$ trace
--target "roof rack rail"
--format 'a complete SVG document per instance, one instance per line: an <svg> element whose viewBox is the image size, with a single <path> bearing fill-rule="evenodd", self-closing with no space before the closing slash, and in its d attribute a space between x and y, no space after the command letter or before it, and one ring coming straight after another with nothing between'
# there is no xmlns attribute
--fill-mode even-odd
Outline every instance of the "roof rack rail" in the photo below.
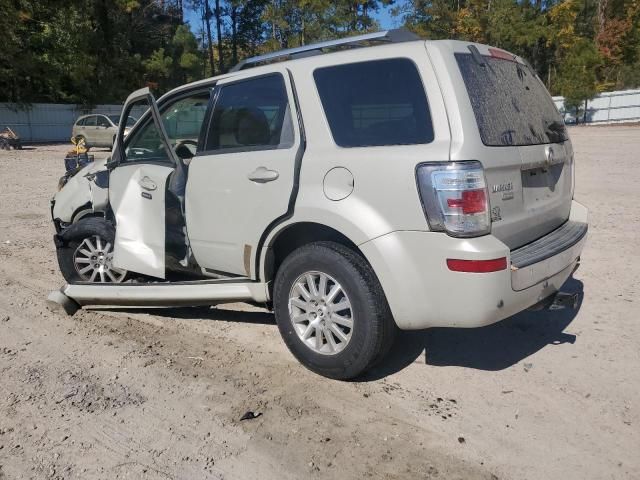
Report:
<svg viewBox="0 0 640 480"><path fill-rule="evenodd" d="M332 40L291 48L256 56L243 60L232 68L229 72L234 72L260 64L288 57L293 58L307 56L320 53L325 49L346 46L356 46L362 43L374 41L394 43L416 40L421 39L417 35L403 28L399 28L355 36Z"/></svg>

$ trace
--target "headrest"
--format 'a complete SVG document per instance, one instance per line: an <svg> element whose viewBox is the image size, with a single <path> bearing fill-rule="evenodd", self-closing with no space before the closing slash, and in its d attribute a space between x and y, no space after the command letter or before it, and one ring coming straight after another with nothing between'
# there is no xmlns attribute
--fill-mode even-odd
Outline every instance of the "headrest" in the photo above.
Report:
<svg viewBox="0 0 640 480"><path fill-rule="evenodd" d="M259 145L270 145L271 135L268 121L263 111L257 108L241 108L236 115L236 124L234 132L237 143L244 146Z"/></svg>

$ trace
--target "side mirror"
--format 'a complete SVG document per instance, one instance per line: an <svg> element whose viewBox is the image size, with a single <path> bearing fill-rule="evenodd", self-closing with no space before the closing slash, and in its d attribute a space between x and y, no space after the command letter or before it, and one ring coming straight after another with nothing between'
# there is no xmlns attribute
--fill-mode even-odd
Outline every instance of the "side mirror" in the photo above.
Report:
<svg viewBox="0 0 640 480"><path fill-rule="evenodd" d="M180 144L175 148L175 152L178 157L183 160L191 159L194 156L190 149L185 145L184 144Z"/></svg>

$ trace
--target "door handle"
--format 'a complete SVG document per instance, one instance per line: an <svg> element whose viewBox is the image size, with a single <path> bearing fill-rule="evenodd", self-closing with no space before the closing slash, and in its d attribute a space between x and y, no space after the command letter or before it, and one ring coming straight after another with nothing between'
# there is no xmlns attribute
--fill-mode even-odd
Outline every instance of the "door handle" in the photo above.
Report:
<svg viewBox="0 0 640 480"><path fill-rule="evenodd" d="M150 178L148 176L144 176L143 178L139 180L139 184L142 188L146 190L151 191L155 190L157 187L156 183Z"/></svg>
<svg viewBox="0 0 640 480"><path fill-rule="evenodd" d="M259 167L248 175L248 180L258 183L265 183L273 181L279 179L279 174L277 171L268 169L264 166Z"/></svg>

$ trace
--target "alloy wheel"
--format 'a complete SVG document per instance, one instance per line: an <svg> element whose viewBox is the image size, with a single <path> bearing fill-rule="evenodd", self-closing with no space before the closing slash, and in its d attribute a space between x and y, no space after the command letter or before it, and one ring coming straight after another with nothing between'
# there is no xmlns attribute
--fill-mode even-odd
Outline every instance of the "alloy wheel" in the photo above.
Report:
<svg viewBox="0 0 640 480"><path fill-rule="evenodd" d="M113 245L109 242L107 242L98 235L94 235L84 239L74 252L73 261L77 272L83 281L105 283L118 283L123 281L126 275L126 270L113 267L112 263L113 255Z"/></svg>
<svg viewBox="0 0 640 480"><path fill-rule="evenodd" d="M289 296L289 315L295 331L301 341L314 352L326 355L334 355L344 350L352 337L354 325L354 317L351 303L342 285L329 275L323 272L311 271L300 275L293 284Z"/></svg>

